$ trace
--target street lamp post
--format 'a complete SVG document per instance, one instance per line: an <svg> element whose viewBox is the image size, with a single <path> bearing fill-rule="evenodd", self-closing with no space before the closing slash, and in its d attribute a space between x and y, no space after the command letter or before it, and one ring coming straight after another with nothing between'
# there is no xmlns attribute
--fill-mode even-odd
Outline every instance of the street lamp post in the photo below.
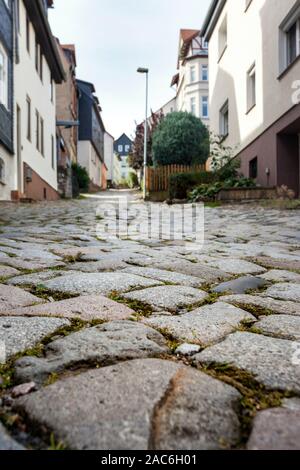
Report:
<svg viewBox="0 0 300 470"><path fill-rule="evenodd" d="M146 111L145 116L144 137L144 178L143 191L143 195L144 201L146 198L146 182L147 162L147 142L148 134L147 136L148 130L148 122L147 124L148 118L148 83L149 69L147 68L138 68L137 73L141 73L146 75Z"/></svg>

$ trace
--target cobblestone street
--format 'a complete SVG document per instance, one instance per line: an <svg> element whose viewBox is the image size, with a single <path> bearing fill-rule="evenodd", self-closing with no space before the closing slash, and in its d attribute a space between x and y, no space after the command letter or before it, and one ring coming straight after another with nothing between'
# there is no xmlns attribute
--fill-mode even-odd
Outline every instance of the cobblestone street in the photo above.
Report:
<svg viewBox="0 0 300 470"><path fill-rule="evenodd" d="M194 250L193 242L127 239L106 239L98 236L97 225L105 222L96 210L101 198L28 205L0 204L0 355L3 363L0 367L0 449L141 449L175 450L228 449L300 449L300 211L282 211L247 205L205 208L205 244L201 251Z"/></svg>

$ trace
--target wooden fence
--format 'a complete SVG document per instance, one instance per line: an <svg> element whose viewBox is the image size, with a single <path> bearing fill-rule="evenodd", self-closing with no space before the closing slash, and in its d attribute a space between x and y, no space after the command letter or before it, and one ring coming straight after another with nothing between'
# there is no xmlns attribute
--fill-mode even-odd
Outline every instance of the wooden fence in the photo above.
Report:
<svg viewBox="0 0 300 470"><path fill-rule="evenodd" d="M174 174L183 173L198 172L205 171L205 164L203 165L197 165L193 166L183 165L172 165L157 167L156 168L150 167L147 168L146 179L146 188L149 193L156 192L161 192L169 190L169 177Z"/></svg>

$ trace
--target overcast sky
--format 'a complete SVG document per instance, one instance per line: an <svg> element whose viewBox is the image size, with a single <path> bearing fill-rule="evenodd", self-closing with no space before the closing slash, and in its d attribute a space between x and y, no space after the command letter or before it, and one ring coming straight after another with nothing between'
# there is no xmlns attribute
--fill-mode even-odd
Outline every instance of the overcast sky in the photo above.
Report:
<svg viewBox="0 0 300 470"><path fill-rule="evenodd" d="M150 105L153 110L157 110L176 94L170 87L171 78L176 72L179 32L179 28L200 29L211 0L54 0L54 10L50 12L50 20L53 32L60 39L61 43L75 43L78 63L77 74L78 78L94 83L103 111L102 115L106 129L117 139L124 131L131 136L134 132L136 121L142 121L144 116L145 84L145 76L135 73L138 66L150 67Z"/></svg>

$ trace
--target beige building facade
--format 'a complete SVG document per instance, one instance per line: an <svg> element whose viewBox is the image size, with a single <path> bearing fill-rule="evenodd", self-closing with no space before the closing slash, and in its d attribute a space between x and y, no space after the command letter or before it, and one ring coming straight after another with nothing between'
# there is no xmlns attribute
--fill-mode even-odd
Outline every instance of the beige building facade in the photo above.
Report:
<svg viewBox="0 0 300 470"><path fill-rule="evenodd" d="M200 30L182 29L180 33L178 59L178 73L173 77L171 85L176 87L176 111L184 111L189 112L200 118L205 125L209 126L209 78L208 55L208 45L201 36Z"/></svg>
<svg viewBox="0 0 300 470"><path fill-rule="evenodd" d="M210 130L220 136L224 145L232 147L235 154L241 158L241 169L244 174L255 179L263 186L277 186L286 185L299 195L299 145L300 123L299 87L300 69L300 0L213 0L203 27L204 38L209 44L210 102Z"/></svg>

